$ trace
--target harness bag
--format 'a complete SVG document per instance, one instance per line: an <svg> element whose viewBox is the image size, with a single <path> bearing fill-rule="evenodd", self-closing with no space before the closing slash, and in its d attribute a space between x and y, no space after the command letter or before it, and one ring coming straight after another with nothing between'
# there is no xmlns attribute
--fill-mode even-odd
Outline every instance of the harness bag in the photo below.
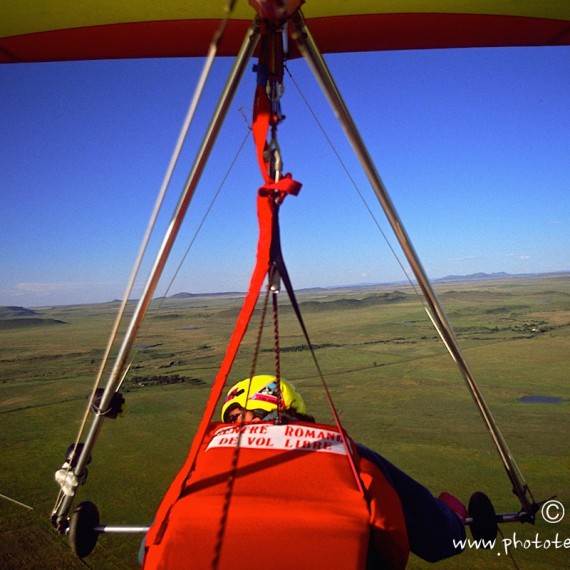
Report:
<svg viewBox="0 0 570 570"><path fill-rule="evenodd" d="M263 563L274 569L312 569L318 568L365 569L370 538L370 513L365 499L359 491L347 458L347 452L337 428L325 425L302 423L276 425L269 423L253 423L240 426L212 423L196 458L192 473L181 471L165 498L172 504L162 506L163 520L157 519L147 538L145 562L145 569L180 568L232 570L247 567L249 561L256 566Z"/></svg>

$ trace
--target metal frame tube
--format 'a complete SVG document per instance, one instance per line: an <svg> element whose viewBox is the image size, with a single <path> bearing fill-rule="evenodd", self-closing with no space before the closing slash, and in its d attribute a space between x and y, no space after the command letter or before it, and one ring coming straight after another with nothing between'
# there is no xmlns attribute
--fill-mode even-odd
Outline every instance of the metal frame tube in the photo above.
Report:
<svg viewBox="0 0 570 570"><path fill-rule="evenodd" d="M392 202L355 124L327 66L307 27L302 15L299 11L293 19L294 28L293 37L302 55L307 62L343 128L380 203L424 295L436 327L451 355L457 364L490 433L511 482L524 510L530 514L533 510L532 504L527 496L528 488L507 446L464 358L453 330L444 312Z"/></svg>
<svg viewBox="0 0 570 570"><path fill-rule="evenodd" d="M520 523L529 522L526 513L515 512L513 513L504 513L495 515L495 521L498 523ZM467 517L463 525L468 526L472 525L474 521L473 517Z"/></svg>
<svg viewBox="0 0 570 570"><path fill-rule="evenodd" d="M150 525L99 525L93 529L95 533L102 534L130 534L147 533L150 528Z"/></svg>
<svg viewBox="0 0 570 570"><path fill-rule="evenodd" d="M139 329L141 325L190 203L234 96L256 47L260 36L260 27L256 19L246 35L213 115L175 211L164 237L142 295L135 309L101 399L99 410L106 410L120 383ZM84 443L84 446L73 471L80 477L84 470L102 425L104 414L100 413L95 415ZM64 497L54 514L58 522L67 516L75 494Z"/></svg>
<svg viewBox="0 0 570 570"><path fill-rule="evenodd" d="M150 525L106 525L102 524L97 526L92 530L99 534L129 534L146 533L151 528ZM525 515L518 512L514 512L512 513L506 513L496 514L496 521L499 523L525 522ZM469 527L473 522L473 518L468 516L465 520L464 525Z"/></svg>

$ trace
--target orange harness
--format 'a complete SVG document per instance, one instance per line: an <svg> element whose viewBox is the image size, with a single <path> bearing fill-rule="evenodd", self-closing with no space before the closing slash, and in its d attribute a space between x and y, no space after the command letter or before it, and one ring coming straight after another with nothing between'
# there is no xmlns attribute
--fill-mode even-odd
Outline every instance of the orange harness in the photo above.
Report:
<svg viewBox="0 0 570 570"><path fill-rule="evenodd" d="M255 423L242 426L214 423L210 425L190 475L191 462L183 467L171 486L161 505L157 519L147 535L144 569L176 569L183 568L231 570L246 566L248 560L257 565L262 561L277 569L312 569L317 568L366 569L369 547L382 548L386 568L405 568L409 549L402 509L397 495L372 463L357 457L363 483L370 498L366 500L357 487L346 456L348 452L336 427L300 422L292 424ZM348 440L352 451L356 447Z"/></svg>

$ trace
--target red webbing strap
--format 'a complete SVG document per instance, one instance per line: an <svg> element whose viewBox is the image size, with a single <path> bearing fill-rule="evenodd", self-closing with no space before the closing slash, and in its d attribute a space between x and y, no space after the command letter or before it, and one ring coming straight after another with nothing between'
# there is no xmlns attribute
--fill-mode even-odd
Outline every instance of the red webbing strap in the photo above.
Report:
<svg viewBox="0 0 570 570"><path fill-rule="evenodd" d="M247 330L251 317L256 306L259 294L270 265L270 253L273 217L273 213L270 201L266 197L258 195L257 204L259 227L260 232L257 253L257 261L250 282L249 289L231 337L223 360L213 385L202 422L207 426L210 422L222 393L227 378L242 340Z"/></svg>
<svg viewBox="0 0 570 570"><path fill-rule="evenodd" d="M264 91L257 88L253 132L265 185L259 189L257 199L257 209L259 228L259 235L256 262L250 281L249 289L239 315L222 363L212 387L206 407L189 452L186 462L169 488L158 509L155 521L148 533L146 541L147 546L160 542L165 529L170 509L179 497L185 481L194 467L195 461L225 386L225 384L241 342L246 332L254 310L265 278L269 270L271 261L271 248L275 210L288 193L296 195L302 186L287 175L277 182L272 182L268 177L266 165L263 159L267 134L271 120L270 116L271 112L269 103Z"/></svg>
<svg viewBox="0 0 570 570"><path fill-rule="evenodd" d="M260 230L256 264L251 278L248 292L239 315L222 363L212 387L206 407L189 452L185 465L171 485L158 509L155 521L147 536L147 545L155 544L161 541L170 509L179 496L185 481L189 474L193 469L196 458L224 388L226 380L256 305L263 282L268 271L272 229L272 210L270 202L267 197L258 195L257 202L259 226Z"/></svg>
<svg viewBox="0 0 570 570"><path fill-rule="evenodd" d="M259 234L256 264L250 282L250 286L223 360L211 390L202 420L191 448L190 455L196 457L207 428L215 412L216 407L221 396L229 373L256 306L259 294L271 263L271 246L274 233L275 211L288 193L296 195L301 188L301 184L293 180L289 173L277 182L272 182L268 177L266 164L263 155L266 145L267 132L272 121L270 104L264 90L258 87L256 91L254 110L253 133L260 167L266 183L259 189L257 199L257 211L259 227Z"/></svg>

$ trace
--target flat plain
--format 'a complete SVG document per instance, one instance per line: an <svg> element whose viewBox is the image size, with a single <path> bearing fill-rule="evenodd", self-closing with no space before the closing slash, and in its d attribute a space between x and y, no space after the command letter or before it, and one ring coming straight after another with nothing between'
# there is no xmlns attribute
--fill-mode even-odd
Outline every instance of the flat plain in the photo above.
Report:
<svg viewBox="0 0 570 570"><path fill-rule="evenodd" d="M345 429L355 439L382 453L437 494L447 490L466 502L474 491L484 491L493 501L498 512L514 512L520 508L494 446L456 366L439 339L413 286L393 286L299 291L298 299L316 356ZM53 532L49 518L58 490L53 473L62 465L67 447L75 439L119 304L109 304L24 308L0 307L0 554L5 568L136 568L140 536L102 536L92 554L81 562L72 555L65 539ZM439 283L435 287L479 386L537 502L554 496L570 510L570 390L568 380L570 337L570 274ZM149 524L158 503L184 459L230 337L242 299L230 294L167 299L154 302L138 335L130 368L121 389L126 401L125 411L117 420L106 420L94 451L86 484L80 488L74 504L87 500L97 503L103 524ZM560 523L547 524L538 512L535 525L514 523L502 525L495 550L468 549L458 558L436 564L438 568L515 568L503 545L510 540L518 544L511 552L520 568L553 569L570 565L570 512ZM324 423L332 419L317 370L293 311L284 299L279 309L280 372L300 389L311 413ZM229 383L248 377L255 359L257 373L274 373L275 354L271 310L265 322L258 355L255 350L261 312L258 308L231 371ZM412 555L408 568L433 568ZM555 546L556 537L567 545Z"/></svg>

